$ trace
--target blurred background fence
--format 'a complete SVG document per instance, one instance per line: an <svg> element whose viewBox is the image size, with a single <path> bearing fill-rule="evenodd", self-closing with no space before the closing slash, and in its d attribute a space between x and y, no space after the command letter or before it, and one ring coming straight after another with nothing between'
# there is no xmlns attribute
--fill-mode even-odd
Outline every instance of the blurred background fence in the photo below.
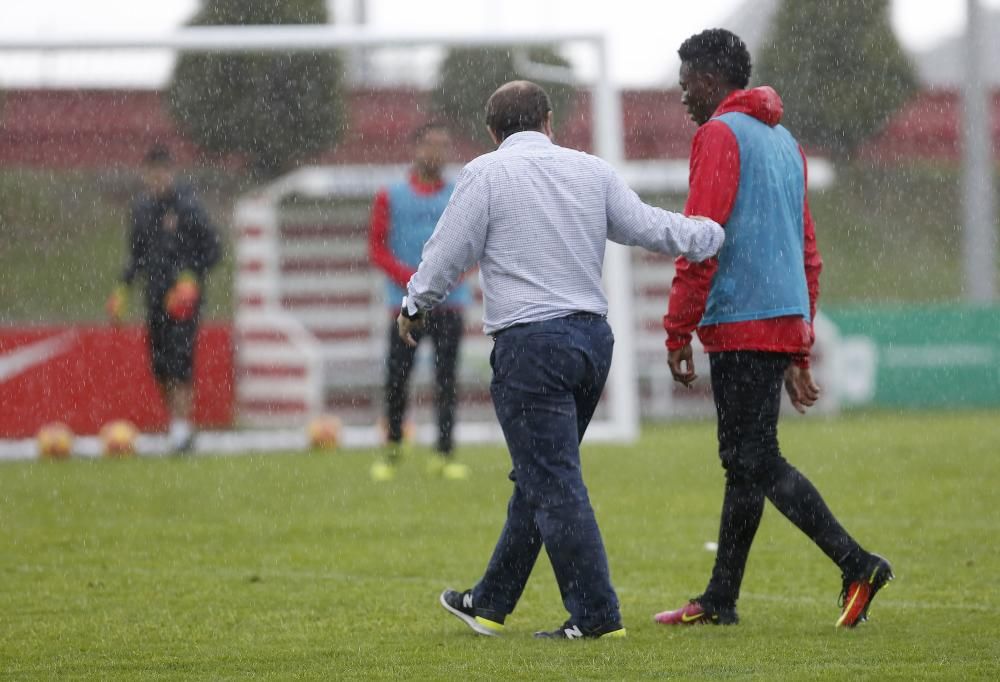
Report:
<svg viewBox="0 0 1000 682"><path fill-rule="evenodd" d="M226 237L226 258L208 282L206 317L231 334L237 314L255 306L244 285L253 265L238 255L246 227L234 218L239 201L306 169L368 169L378 181L405 172L412 129L432 118L451 122L455 165L489 150L478 125L482 103L496 85L513 77L571 75L584 85L595 67L573 41L521 50L430 45L299 54L189 55L168 64L168 78L142 87L112 87L88 82L86 71L107 62L138 61L150 52L0 53L0 77L5 79L0 122L0 412L30 383L34 391L55 391L50 367L16 368L10 361L30 330L100 326L104 300L122 267L127 204L138 188L137 169L146 150L156 142L169 144ZM978 31L969 42L952 36L917 54L903 51L888 21L889 3L864 0L805 3L769 1L746 3L720 23L745 37L757 63L753 84L774 83L786 100L786 124L802 138L813 161L810 200L824 262L821 304L841 353L830 374L844 405L963 407L1000 405L1000 312L993 300L996 222L991 206L1000 127L1000 42L994 40L1000 15L967 3ZM377 412L382 331L388 320L363 249L369 198L356 192L326 203L343 232L297 232L291 215L317 209L291 200L278 233L286 264L316 248L337 249L342 267L298 275L336 279L339 294L321 305L327 331L369 329L364 336L341 335L344 366L325 370L323 409L360 410L366 422ZM684 199L687 155L695 127L687 118L674 80L656 86L621 91L622 163L630 182L652 203L679 211ZM647 418L704 411L675 400L659 350L658 316L665 310L672 270L668 260L632 254L640 407ZM205 0L191 24L325 24L333 19L322 2L239 3ZM553 80L558 143L594 152L592 90ZM252 402L254 379L240 362L230 362L228 373L215 377L239 419L240 380ZM483 374L488 342L477 335L477 310L472 310L465 372ZM970 248L969 173L974 175L988 228ZM985 127L985 166L962 165L976 126ZM369 403L335 397L337 380L368 388ZM288 290L283 302L303 312L323 301ZM484 397L470 390L467 403L489 417ZM975 96L982 98L985 121L968 120ZM970 91L968 63L983 66ZM238 356L229 340L211 352ZM352 360L349 344L364 351L364 360ZM42 75L33 82L19 75L34 69ZM664 46L664 62L669 64L676 46ZM155 429L163 415L140 419ZM297 221L300 229L322 224L311 219ZM265 405L257 424L276 413ZM978 62L968 45L986 50ZM970 280L969 259L979 258Z"/></svg>

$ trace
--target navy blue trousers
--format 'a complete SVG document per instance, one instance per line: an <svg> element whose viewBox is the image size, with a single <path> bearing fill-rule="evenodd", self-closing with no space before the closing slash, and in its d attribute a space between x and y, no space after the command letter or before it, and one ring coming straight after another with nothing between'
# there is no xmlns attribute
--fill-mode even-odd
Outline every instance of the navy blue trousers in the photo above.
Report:
<svg viewBox="0 0 1000 682"><path fill-rule="evenodd" d="M506 616L514 610L543 545L547 551L564 603L572 622L585 629L620 622L619 602L611 584L606 552L582 476L579 445L596 408L611 365L614 336L604 317L582 314L514 327L497 334L491 360L493 371L491 394L512 460L514 489L509 502L507 520L484 575L473 590L474 605Z"/></svg>

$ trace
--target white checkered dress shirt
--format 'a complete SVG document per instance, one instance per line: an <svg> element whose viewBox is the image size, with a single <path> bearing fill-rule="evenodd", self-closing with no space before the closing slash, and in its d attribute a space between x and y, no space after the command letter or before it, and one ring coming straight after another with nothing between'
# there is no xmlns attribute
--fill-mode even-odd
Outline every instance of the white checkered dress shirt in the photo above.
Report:
<svg viewBox="0 0 1000 682"><path fill-rule="evenodd" d="M410 313L430 309L440 303L462 275L478 262L484 301L484 332L490 334L516 324L554 319L579 311L606 315L608 306L601 280L606 240L700 261L717 254L725 235L715 222L693 219L644 204L607 162L588 154L555 145L541 132L522 132L509 136L497 150L474 159L461 172L450 200L423 252L420 266L408 283L406 302Z"/></svg>

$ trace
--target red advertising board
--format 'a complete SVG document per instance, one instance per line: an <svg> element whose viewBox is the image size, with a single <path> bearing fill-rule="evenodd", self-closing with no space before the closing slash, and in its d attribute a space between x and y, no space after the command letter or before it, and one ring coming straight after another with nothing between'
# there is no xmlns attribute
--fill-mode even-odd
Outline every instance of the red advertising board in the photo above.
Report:
<svg viewBox="0 0 1000 682"><path fill-rule="evenodd" d="M0 438L32 437L43 424L54 421L64 421L76 434L93 434L112 419L129 419L143 432L164 430L169 418L151 373L145 329L140 326L59 326L0 327ZM194 420L201 427L223 428L232 425L234 403L232 333L230 325L205 324L200 331L195 354L195 393Z"/></svg>

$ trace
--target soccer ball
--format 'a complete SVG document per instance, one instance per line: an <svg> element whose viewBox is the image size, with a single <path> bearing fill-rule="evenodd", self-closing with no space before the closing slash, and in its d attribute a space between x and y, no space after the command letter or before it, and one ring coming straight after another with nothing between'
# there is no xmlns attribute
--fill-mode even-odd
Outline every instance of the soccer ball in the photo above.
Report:
<svg viewBox="0 0 1000 682"><path fill-rule="evenodd" d="M324 415L315 418L310 421L307 428L310 447L315 449L332 450L336 448L339 444L342 425L340 419L331 415Z"/></svg>
<svg viewBox="0 0 1000 682"><path fill-rule="evenodd" d="M106 457L123 458L132 456L135 452L135 443L138 429L128 420L115 420L105 425L100 432L100 437L103 447L103 453Z"/></svg>
<svg viewBox="0 0 1000 682"><path fill-rule="evenodd" d="M68 426L60 422L54 422L42 426L37 435L38 452L42 458L59 460L68 458L71 453L73 441L73 434Z"/></svg>

